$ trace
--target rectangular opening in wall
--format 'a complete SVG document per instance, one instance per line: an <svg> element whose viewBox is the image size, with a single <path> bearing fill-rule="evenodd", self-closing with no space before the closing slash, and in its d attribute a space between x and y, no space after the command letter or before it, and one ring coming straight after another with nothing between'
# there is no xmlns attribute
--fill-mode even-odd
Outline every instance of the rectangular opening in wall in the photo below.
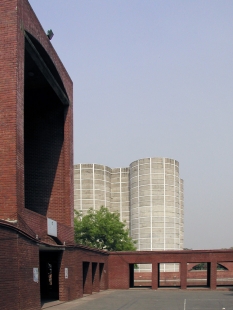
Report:
<svg viewBox="0 0 233 310"><path fill-rule="evenodd" d="M92 291L95 292L99 292L100 288L99 275L98 271L99 272L98 264L95 262L93 262L92 265Z"/></svg>
<svg viewBox="0 0 233 310"><path fill-rule="evenodd" d="M104 269L104 263L99 263L99 278L100 286L100 290L102 290L106 289L105 286L105 275L106 271Z"/></svg>
<svg viewBox="0 0 233 310"><path fill-rule="evenodd" d="M218 262L217 265L217 279L216 283L218 287L233 287L233 262Z"/></svg>
<svg viewBox="0 0 233 310"><path fill-rule="evenodd" d="M209 287L210 285L209 280L210 282L210 264L206 262L198 262L196 263L187 263L187 287Z"/></svg>
<svg viewBox="0 0 233 310"><path fill-rule="evenodd" d="M42 306L46 300L58 300L59 298L59 279L60 265L63 252L59 251L40 251L40 284L41 298Z"/></svg>
<svg viewBox="0 0 233 310"><path fill-rule="evenodd" d="M160 263L158 273L159 271L159 277L158 286L161 287L180 287L180 264L178 263Z"/></svg>
<svg viewBox="0 0 233 310"><path fill-rule="evenodd" d="M91 281L88 281L88 275L90 263L88 262L83 262L83 293L86 294L88 290L89 286L91 286L91 283L88 283Z"/></svg>
<svg viewBox="0 0 233 310"><path fill-rule="evenodd" d="M29 34L25 34L25 61L24 84L24 164L25 186L25 207L46 217L49 205L53 204L56 208L60 207L59 204L63 199L64 195L64 179L63 165L60 161L64 139L64 125L68 107L64 98L66 97L63 85L55 66L47 53L37 40ZM52 197L52 190L56 190L56 197Z"/></svg>
<svg viewBox="0 0 233 310"><path fill-rule="evenodd" d="M93 285L96 275L97 267L97 263L92 263L92 283Z"/></svg>
<svg viewBox="0 0 233 310"><path fill-rule="evenodd" d="M133 284L131 280L131 283L132 287L146 287L151 288L152 286L152 264L131 264L134 266L130 268L133 268L134 273Z"/></svg>

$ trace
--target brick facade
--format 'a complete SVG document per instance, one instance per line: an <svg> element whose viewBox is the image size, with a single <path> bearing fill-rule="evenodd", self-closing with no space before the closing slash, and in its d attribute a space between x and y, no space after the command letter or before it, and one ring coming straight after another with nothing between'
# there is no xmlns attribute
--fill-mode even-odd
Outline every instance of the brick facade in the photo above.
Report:
<svg viewBox="0 0 233 310"><path fill-rule="evenodd" d="M36 310L41 308L41 298L48 296L65 301L71 300L109 288L120 289L128 289L132 283L133 263L152 263L152 288L157 290L159 276L158 263L180 263L180 287L186 289L188 276L187 263L207 262L207 285L212 289L216 289L216 263L228 264L233 262L233 251L182 251L148 252L118 252L111 253L74 244L73 219L73 189L72 82L29 4L27 0L1 0L0 5L0 71L0 169L1 173L0 182L0 289L1 310ZM57 236L48 235L47 217L57 222Z"/></svg>
<svg viewBox="0 0 233 310"><path fill-rule="evenodd" d="M1 253L0 251L0 287L1 309L6 310L10 309L15 310L21 309L28 310L35 310L41 308L41 298L40 277L38 283L33 281L33 268L40 268L39 256L40 250L40 245L37 241L15 227L1 222L0 227ZM97 292L101 289L107 289L108 285L108 277L102 278L102 287L100 284L99 272L101 263L104 267L103 271L107 276L107 264L108 254L103 251L97 251L76 246L61 247L59 254L59 300L63 301L67 301L80 298L85 294L92 294L92 292ZM85 286L83 284L83 264L89 264L88 276L86 277ZM68 278L65 278L65 268L68 268ZM95 266L95 273L92 279L93 266Z"/></svg>
<svg viewBox="0 0 233 310"><path fill-rule="evenodd" d="M41 308L39 283L33 282L33 268L39 266L39 249L37 244L28 238L7 227L0 227L0 234L1 245L0 258L0 287L1 309L6 310L10 309L14 310L21 309L31 309L36 310ZM30 286L30 294L28 293Z"/></svg>
<svg viewBox="0 0 233 310"><path fill-rule="evenodd" d="M0 139L1 143L0 158L1 177L0 182L0 220L18 220L20 216L33 231L34 227L31 220L37 217L36 222L40 222L40 215L51 218L65 226L61 229L65 235L60 235L61 241L67 241L66 235L69 234L69 242L73 241L70 228L73 224L73 146L72 133L73 129L72 118L72 82L27 0L2 0L0 6L0 32L1 38L0 69L3 73L0 78L0 99L1 103L0 118ZM69 106L63 106L52 88L28 55L26 49L25 33L29 35L43 59L69 100ZM40 79L40 83L35 84L33 80ZM27 209L33 211L35 215L30 214ZM33 67L35 72L27 72ZM36 231L39 236L44 233ZM68 226L69 232L65 233Z"/></svg>

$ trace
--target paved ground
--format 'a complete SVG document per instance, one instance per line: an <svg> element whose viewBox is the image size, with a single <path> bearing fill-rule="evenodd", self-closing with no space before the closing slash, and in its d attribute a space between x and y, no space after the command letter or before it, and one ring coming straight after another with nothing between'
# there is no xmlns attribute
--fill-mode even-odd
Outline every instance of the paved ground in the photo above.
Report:
<svg viewBox="0 0 233 310"><path fill-rule="evenodd" d="M108 290L95 294L70 302L62 303L58 305L46 304L42 307L51 310L153 310L224 310L222 309L233 310L233 291L209 291L205 290L199 291L191 290L193 291L185 290L187 291L173 290L157 290L157 291L146 289L134 289L130 290Z"/></svg>

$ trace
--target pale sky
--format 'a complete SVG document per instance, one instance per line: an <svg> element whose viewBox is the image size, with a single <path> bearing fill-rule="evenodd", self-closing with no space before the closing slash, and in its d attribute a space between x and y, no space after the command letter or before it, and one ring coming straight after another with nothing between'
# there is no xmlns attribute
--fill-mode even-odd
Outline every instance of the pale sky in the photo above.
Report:
<svg viewBox="0 0 233 310"><path fill-rule="evenodd" d="M233 246L233 147L232 143L233 121L233 0L220 0L106 0L29 0L45 31L52 29L54 33L52 43L73 81L74 91L74 163L98 163L112 167L127 167L132 161L146 157L165 157L177 159L180 164L180 176L184 179L185 213L185 247L196 249L226 248Z"/></svg>

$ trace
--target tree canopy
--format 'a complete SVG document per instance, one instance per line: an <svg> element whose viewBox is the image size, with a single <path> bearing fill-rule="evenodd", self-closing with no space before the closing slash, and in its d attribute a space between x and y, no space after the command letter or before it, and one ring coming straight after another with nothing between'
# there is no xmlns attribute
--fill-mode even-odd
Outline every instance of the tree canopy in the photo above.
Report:
<svg viewBox="0 0 233 310"><path fill-rule="evenodd" d="M76 243L82 244L87 246L94 247L100 249L105 249L109 251L132 251L136 250L135 243L129 235L129 232L124 223L120 221L119 213L111 213L107 208L102 206L99 210L90 209L86 215L82 216L82 213L78 211L75 211L74 226L75 235L75 239Z"/></svg>

